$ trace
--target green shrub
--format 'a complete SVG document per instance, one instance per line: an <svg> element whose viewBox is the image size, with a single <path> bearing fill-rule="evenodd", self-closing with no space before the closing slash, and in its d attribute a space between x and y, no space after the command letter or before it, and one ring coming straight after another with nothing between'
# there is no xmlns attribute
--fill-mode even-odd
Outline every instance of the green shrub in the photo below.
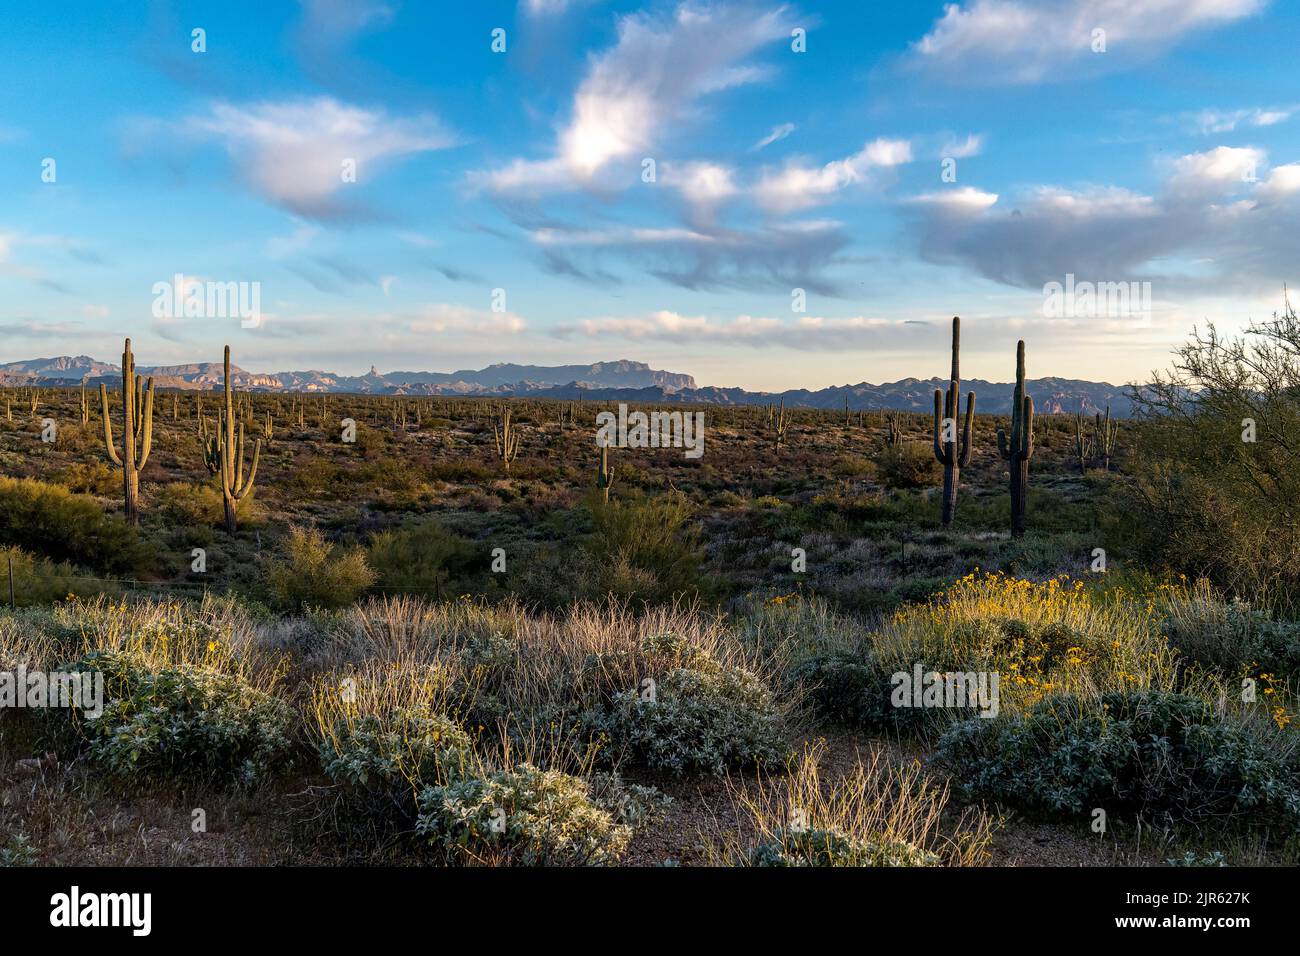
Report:
<svg viewBox="0 0 1300 956"><path fill-rule="evenodd" d="M215 527L224 526L224 506L221 490L216 483L195 483L173 482L158 489L157 496L160 509L175 524L190 526ZM241 525L246 526L260 523L261 509L255 497L255 490L239 503L239 520Z"/></svg>
<svg viewBox="0 0 1300 956"><path fill-rule="evenodd" d="M586 548L594 557L603 591L622 598L649 601L670 600L674 595L698 592L701 581L699 570L701 559L698 529L692 524L692 509L687 499L680 493L649 498L613 498L607 503L593 497L590 506L594 532Z"/></svg>
<svg viewBox="0 0 1300 956"><path fill-rule="evenodd" d="M908 489L932 486L937 482L940 469L930 446L920 442L909 442L899 445L886 447L881 453L878 462L878 475L887 488Z"/></svg>
<svg viewBox="0 0 1300 956"><path fill-rule="evenodd" d="M374 537L369 548L369 564L376 571L378 584L386 593L413 592L435 600L480 590L483 575L488 569L487 551L451 533L436 519L424 518L396 529L384 531Z"/></svg>
<svg viewBox="0 0 1300 956"><path fill-rule="evenodd" d="M387 715L366 714L349 723L341 723L320 745L320 757L323 770L332 780L348 789L353 807L378 812L394 810L402 814L411 814L417 796L424 787L446 782L461 773L471 755L471 739L458 724L442 715L400 707Z"/></svg>
<svg viewBox="0 0 1300 956"><path fill-rule="evenodd" d="M818 717L830 723L852 727L879 727L889 719L890 687L889 675L881 673L873 659L849 652L834 652L805 659L791 668L787 676L787 687L800 690Z"/></svg>
<svg viewBox="0 0 1300 956"><path fill-rule="evenodd" d="M915 867L938 866L941 862L938 855L902 841L860 841L833 829L808 828L800 830L787 828L778 831L769 839L755 846L748 855L747 865L761 867Z"/></svg>
<svg viewBox="0 0 1300 956"><path fill-rule="evenodd" d="M114 776L127 781L167 779L186 780L199 779L220 785L253 785L283 769L291 754L292 712L286 703L254 688L240 678L187 665L149 670L126 653L94 650L73 664L70 670L104 675L104 711L95 719L83 716L79 725L91 759Z"/></svg>
<svg viewBox="0 0 1300 956"><path fill-rule="evenodd" d="M39 861L38 851L24 834L19 833L6 838L4 842L0 842L0 867L29 867L36 866Z"/></svg>
<svg viewBox="0 0 1300 956"><path fill-rule="evenodd" d="M958 774L958 786L966 799L985 799L1051 813L1081 814L1094 807L1162 813L1185 820L1249 817L1253 826L1279 821L1290 827L1300 827L1300 775L1294 755L1262 741L1241 726L1215 719L1203 701L1174 693L1151 691L1102 695L1099 706L1087 706L1077 697L1059 696L1043 700L1026 715L967 720L951 727L940 740L936 758Z"/></svg>
<svg viewBox="0 0 1300 956"><path fill-rule="evenodd" d="M0 477L0 544L16 545L58 561L76 562L102 571L133 571L147 566L148 560L132 529L119 518L106 516L98 502L90 496L73 494L63 487L34 480Z"/></svg>
<svg viewBox="0 0 1300 956"><path fill-rule="evenodd" d="M367 588L374 584L376 575L366 562L365 554L360 548L346 549L330 544L318 529L294 527L280 544L280 559L271 562L266 575L272 603L278 609L288 611L312 608L336 608L350 605Z"/></svg>
<svg viewBox="0 0 1300 956"><path fill-rule="evenodd" d="M872 654L863 655L844 652L836 652L805 659L791 668L787 676L787 686L800 692L818 718L832 724L874 730L891 729L902 732L916 732L928 725L939 724L945 725L952 720L975 715L980 708L979 702L971 701L964 706L941 707L897 706L893 705L895 665L886 666ZM932 663L926 659L924 672L966 671L967 667L949 663ZM911 675L911 668L899 666Z"/></svg>
<svg viewBox="0 0 1300 956"><path fill-rule="evenodd" d="M19 547L0 547L0 601L7 602L10 588L10 568L12 568L14 601L19 606L46 604L65 599L70 595L83 598L117 591L112 582L104 582L81 572L66 562L55 562L28 554Z"/></svg>
<svg viewBox="0 0 1300 956"><path fill-rule="evenodd" d="M1120 499L1107 509L1125 542L1148 564L1206 577L1240 598L1300 610L1300 517L1294 505L1300 493L1300 472L1293 466L1300 437L1300 401L1294 384L1300 377L1300 318L1289 302L1270 320L1248 322L1240 336L1219 335L1213 327L1194 330L1189 341L1178 348L1171 372L1132 392L1136 422L1121 429L1120 442L1140 447L1142 453L1124 458L1133 479L1115 487ZM1244 440L1247 420L1252 424L1251 440Z"/></svg>
<svg viewBox="0 0 1300 956"><path fill-rule="evenodd" d="M420 796L416 832L452 861L474 860L530 866L571 865L599 865L615 861L625 851L631 836L632 828L615 822L613 815L594 801L587 783L574 776L525 764L514 769L467 777L423 790Z"/></svg>
<svg viewBox="0 0 1300 956"><path fill-rule="evenodd" d="M788 753L781 716L767 688L759 678L744 669L713 664L702 660L693 667L675 667L657 680L652 699L643 698L638 688L615 694L609 706L586 713L582 721L594 734L607 736L614 753L656 772L677 776L705 773L721 775L728 769L782 762Z"/></svg>
<svg viewBox="0 0 1300 956"><path fill-rule="evenodd" d="M1205 588L1198 588L1186 596L1178 596L1170 601L1164 628L1165 637L1188 659L1232 677L1261 672L1288 677L1300 676L1300 622L1276 619L1244 603L1216 601Z"/></svg>
<svg viewBox="0 0 1300 956"><path fill-rule="evenodd" d="M122 490L122 473L101 459L89 463L73 462L59 476L60 482L73 492L97 495L109 495Z"/></svg>

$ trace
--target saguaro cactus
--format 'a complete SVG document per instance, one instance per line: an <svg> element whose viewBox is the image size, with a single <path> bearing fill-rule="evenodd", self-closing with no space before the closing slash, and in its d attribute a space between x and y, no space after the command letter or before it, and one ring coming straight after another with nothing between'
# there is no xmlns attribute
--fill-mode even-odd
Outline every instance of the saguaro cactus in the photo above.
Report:
<svg viewBox="0 0 1300 956"><path fill-rule="evenodd" d="M608 503L610 490L615 479L615 473L610 461L609 445L607 443L599 445L598 474L597 486L603 493L604 502Z"/></svg>
<svg viewBox="0 0 1300 956"><path fill-rule="evenodd" d="M902 441L901 416L895 414L885 415L886 429L886 444L890 447L895 447L901 445Z"/></svg>
<svg viewBox="0 0 1300 956"><path fill-rule="evenodd" d="M783 396L780 401L779 410L774 410L769 405L769 422L773 429L774 448L778 451L785 440L788 423Z"/></svg>
<svg viewBox="0 0 1300 956"><path fill-rule="evenodd" d="M957 427L957 418L960 411L960 376L959 372L960 326L959 317L953 317L952 324L951 368L950 385L946 395L938 388L934 393L933 451L936 459L943 467L944 474L942 506L942 525L949 527L954 516L961 468L969 464L973 447L972 441L973 419L976 397L973 391L968 393L964 429L959 437Z"/></svg>
<svg viewBox="0 0 1300 956"><path fill-rule="evenodd" d="M1075 419L1074 452L1079 465L1081 474L1085 473L1088 462L1092 455L1093 447L1093 442L1091 437L1086 434L1083 414L1076 414Z"/></svg>
<svg viewBox="0 0 1300 956"><path fill-rule="evenodd" d="M1114 451L1114 447L1118 429L1118 422L1111 422L1110 410L1108 405L1105 411L1104 419L1101 413L1096 413L1095 424L1095 440L1094 444L1098 459L1104 470L1109 470L1110 461Z"/></svg>
<svg viewBox="0 0 1300 956"><path fill-rule="evenodd" d="M1011 532L1014 538L1024 533L1029 475L1029 462L1033 454L1033 399L1025 393L1025 347L1022 339L1017 346L1017 361L1016 384L1013 398L1010 436L1000 428L997 433L999 453L1009 463L1011 503Z"/></svg>
<svg viewBox="0 0 1300 956"><path fill-rule="evenodd" d="M154 389L152 376L148 380L147 385L142 385L140 377L136 375L130 339L125 340L122 364L123 439L121 455L114 446L106 385L100 383L100 393L105 445L111 461L122 468L125 516L129 524L139 526L138 492L138 475L147 462L151 450ZM143 412L139 411L139 400L143 398Z"/></svg>
<svg viewBox="0 0 1300 956"><path fill-rule="evenodd" d="M227 345L224 350L224 409L220 411L217 432L218 471L223 499L225 530L232 535L237 531L237 511L239 502L245 499L252 490L259 461L261 440L256 440L250 468L246 480L244 476L244 426L241 422L236 429L236 407L231 375L230 349Z"/></svg>
<svg viewBox="0 0 1300 956"><path fill-rule="evenodd" d="M521 438L520 432L511 425L511 409L507 406L502 406L500 413L493 419L493 430L496 448L496 455L503 463L506 473L509 474L511 464L517 456Z"/></svg>

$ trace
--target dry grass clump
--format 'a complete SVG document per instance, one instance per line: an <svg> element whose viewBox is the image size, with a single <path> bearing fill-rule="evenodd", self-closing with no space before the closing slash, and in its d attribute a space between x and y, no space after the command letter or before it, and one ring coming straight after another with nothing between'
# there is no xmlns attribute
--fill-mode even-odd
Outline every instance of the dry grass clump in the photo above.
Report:
<svg viewBox="0 0 1300 956"><path fill-rule="evenodd" d="M868 866L872 865L975 866L986 864L995 821L980 810L968 809L946 822L944 816L949 800L948 784L928 776L917 761L895 764L884 750L874 749L864 762L860 757L848 773L828 781L820 769L826 746L819 740L791 759L786 779L764 778L743 783L729 781L731 796L742 827L710 842L707 853L714 865L777 866Z"/></svg>

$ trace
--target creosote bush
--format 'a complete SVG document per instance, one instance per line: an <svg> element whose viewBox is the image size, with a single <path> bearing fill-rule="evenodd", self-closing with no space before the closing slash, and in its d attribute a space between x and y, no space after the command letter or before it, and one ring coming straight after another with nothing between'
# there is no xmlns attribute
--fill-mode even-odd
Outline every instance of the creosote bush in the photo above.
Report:
<svg viewBox="0 0 1300 956"><path fill-rule="evenodd" d="M319 530L313 528L293 527L281 544L279 558L271 561L267 573L267 582L273 604L280 610L299 610L307 608L337 608L352 604L376 579L376 574L367 564L364 551L359 548L346 548L330 544Z"/></svg>
<svg viewBox="0 0 1300 956"><path fill-rule="evenodd" d="M908 442L898 445L885 447L877 461L877 474L886 487L897 489L907 489L929 487L937 483L942 470L934 458L931 446L917 442Z"/></svg>
<svg viewBox="0 0 1300 956"><path fill-rule="evenodd" d="M90 496L73 494L63 487L35 480L0 477L0 544L15 545L57 561L69 561L101 571L141 571L149 563L144 549L129 526L119 518L106 516L100 504Z"/></svg>
<svg viewBox="0 0 1300 956"><path fill-rule="evenodd" d="M489 565L488 552L451 533L435 518L422 518L403 526L382 532L374 537L368 549L368 564L376 571L378 585L387 593L408 592L430 598L444 598L482 589Z"/></svg>

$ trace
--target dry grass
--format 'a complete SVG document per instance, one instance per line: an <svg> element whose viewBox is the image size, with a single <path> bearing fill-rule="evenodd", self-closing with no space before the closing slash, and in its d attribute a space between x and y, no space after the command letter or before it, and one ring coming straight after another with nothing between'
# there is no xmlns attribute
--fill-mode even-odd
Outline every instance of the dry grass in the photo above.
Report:
<svg viewBox="0 0 1300 956"><path fill-rule="evenodd" d="M981 811L968 808L945 825L944 814L950 798L947 783L929 778L917 760L895 763L881 747L871 750L865 761L859 758L845 775L829 780L820 772L825 746L818 741L807 745L791 762L787 778L731 782L730 793L742 826L710 841L710 861L716 865L734 865L744 861L752 847L769 841L792 850L792 822L806 830L829 830L863 844L905 845L933 855L944 866L979 866L987 862L995 821Z"/></svg>

